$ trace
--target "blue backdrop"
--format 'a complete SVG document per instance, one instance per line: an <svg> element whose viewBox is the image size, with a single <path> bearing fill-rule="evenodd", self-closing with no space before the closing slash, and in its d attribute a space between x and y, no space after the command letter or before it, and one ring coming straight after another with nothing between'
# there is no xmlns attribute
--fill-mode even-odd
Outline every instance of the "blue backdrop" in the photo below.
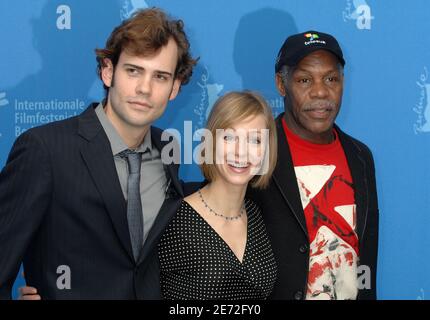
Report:
<svg viewBox="0 0 430 320"><path fill-rule="evenodd" d="M337 122L344 130L368 144L373 151L376 163L380 210L380 244L378 272L378 298L383 299L430 299L429 255L430 188L430 42L425 32L430 31L429 4L427 0L402 1L350 0L243 0L237 1L99 0L84 1L78 0L0 0L0 168L4 165L12 144L18 135L29 128L75 115L84 110L89 102L100 100L103 96L103 89L96 75L94 48L103 46L112 29L136 9L151 6L161 7L176 17L184 20L194 56L199 56L200 60L191 82L168 108L158 126L183 131L185 119L192 121L193 130L204 126L207 114L216 98L227 91L244 88L258 90L269 100L275 115L283 111L283 104L275 89L274 80L274 61L279 48L287 35L312 29L334 34L343 47L346 61L346 79L343 106ZM196 165L183 165L180 174L184 180L196 180L202 178ZM20 277L17 286L24 282Z"/></svg>

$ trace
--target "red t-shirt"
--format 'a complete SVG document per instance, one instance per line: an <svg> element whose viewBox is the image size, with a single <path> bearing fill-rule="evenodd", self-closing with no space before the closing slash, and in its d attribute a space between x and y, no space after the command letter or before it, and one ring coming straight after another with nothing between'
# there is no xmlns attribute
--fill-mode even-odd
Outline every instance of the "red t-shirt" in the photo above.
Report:
<svg viewBox="0 0 430 320"><path fill-rule="evenodd" d="M338 137L337 131L333 129L335 140L329 144L315 144L301 138L290 130L283 119L283 126L290 148L308 231L310 246L310 262L308 280L307 299L355 299L357 294L358 238L355 231L356 223L356 207L352 179L344 151Z"/></svg>

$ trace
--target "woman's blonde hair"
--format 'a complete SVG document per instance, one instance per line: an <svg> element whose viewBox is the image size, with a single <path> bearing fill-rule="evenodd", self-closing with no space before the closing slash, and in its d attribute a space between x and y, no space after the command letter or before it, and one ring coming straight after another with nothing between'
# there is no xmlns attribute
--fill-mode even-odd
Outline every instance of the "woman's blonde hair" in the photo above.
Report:
<svg viewBox="0 0 430 320"><path fill-rule="evenodd" d="M244 91L238 92L234 91L226 94L216 101L213 108L210 113L206 128L211 132L212 137L216 137L216 130L232 128L234 124L253 116L263 115L266 123L266 127L269 131L269 144L265 152L269 152L268 156L262 158L268 160L268 170L264 174L254 176L250 183L252 187L263 189L268 185L272 174L276 165L277 159L277 144L276 125L270 108L264 98L258 93L250 91ZM203 162L200 166L204 176L209 182L214 180L216 176L215 164ZM216 155L216 142L213 145L213 154Z"/></svg>

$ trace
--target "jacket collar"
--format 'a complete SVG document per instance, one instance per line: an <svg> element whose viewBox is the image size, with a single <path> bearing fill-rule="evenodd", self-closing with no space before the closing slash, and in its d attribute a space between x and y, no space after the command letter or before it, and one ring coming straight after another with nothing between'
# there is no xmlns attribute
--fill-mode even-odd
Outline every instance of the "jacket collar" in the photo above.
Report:
<svg viewBox="0 0 430 320"><path fill-rule="evenodd" d="M282 124L282 119L284 112L276 118L278 141L278 162L273 174L273 179L286 204L294 215L304 233L308 235L306 224L306 220L303 209L297 184L297 178L295 174L291 153ZM366 164L362 154L363 150L355 140L346 134L336 125L335 125L340 141L345 153L353 182L355 198L357 219L357 226L356 230L360 240L363 236L367 218L368 210L368 188L366 174Z"/></svg>
<svg viewBox="0 0 430 320"><path fill-rule="evenodd" d="M112 150L107 136L95 112L98 103L90 105L78 118L78 135L83 138L85 142L81 147L81 155L103 200L116 232L122 245L128 254L130 259L134 260L129 232L126 212L127 208L125 199L124 199L114 162ZM166 208L165 204L172 202L171 198L178 199L183 198L183 193L182 186L178 178L178 173L179 165L175 164L165 165L166 176L168 183L166 190L166 199L146 240L143 251L148 250L156 244L155 240L165 228L175 212L174 210L168 210L167 214L162 213ZM161 152L162 148L169 143L161 141L161 137L162 131L157 128L151 127L151 136L153 145Z"/></svg>

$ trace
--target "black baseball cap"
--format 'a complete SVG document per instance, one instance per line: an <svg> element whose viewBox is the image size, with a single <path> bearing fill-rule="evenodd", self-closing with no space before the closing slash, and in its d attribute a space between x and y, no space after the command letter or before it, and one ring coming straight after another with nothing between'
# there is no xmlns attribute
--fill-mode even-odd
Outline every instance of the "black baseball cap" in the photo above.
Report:
<svg viewBox="0 0 430 320"><path fill-rule="evenodd" d="M312 30L293 35L287 38L279 51L275 66L275 72L279 72L282 66L286 65L289 66L296 66L304 57L313 52L319 50L327 50L334 54L338 59L340 63L344 66L345 62L342 51L337 40L332 35Z"/></svg>

